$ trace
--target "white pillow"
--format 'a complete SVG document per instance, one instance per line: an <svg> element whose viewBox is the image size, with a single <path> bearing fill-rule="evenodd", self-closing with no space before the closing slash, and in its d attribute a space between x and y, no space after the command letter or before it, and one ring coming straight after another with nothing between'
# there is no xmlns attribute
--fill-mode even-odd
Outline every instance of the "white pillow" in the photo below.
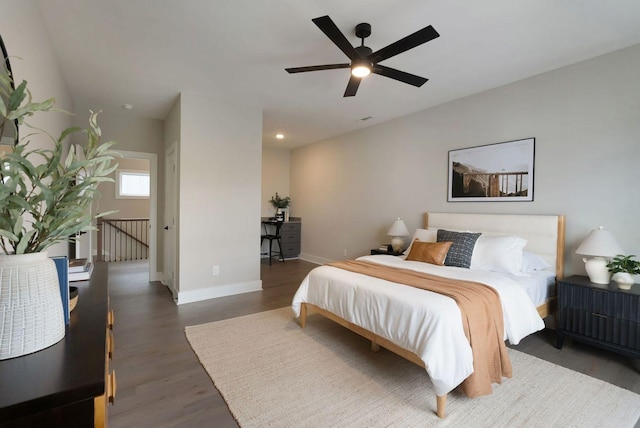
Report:
<svg viewBox="0 0 640 428"><path fill-rule="evenodd" d="M411 239L411 243L407 249L403 254L408 255L411 249L411 245L416 238L423 242L429 242L433 243L437 242L437 229L416 229Z"/></svg>
<svg viewBox="0 0 640 428"><path fill-rule="evenodd" d="M523 249L527 243L525 239L515 236L489 236L481 235L478 239L474 248L470 266L470 269L474 269L478 270L500 272L516 275L523 275L521 270L523 262Z"/></svg>
<svg viewBox="0 0 640 428"><path fill-rule="evenodd" d="M527 251L523 251L523 260L522 267L521 271L525 273L534 271L543 270L551 266L550 264L537 254Z"/></svg>

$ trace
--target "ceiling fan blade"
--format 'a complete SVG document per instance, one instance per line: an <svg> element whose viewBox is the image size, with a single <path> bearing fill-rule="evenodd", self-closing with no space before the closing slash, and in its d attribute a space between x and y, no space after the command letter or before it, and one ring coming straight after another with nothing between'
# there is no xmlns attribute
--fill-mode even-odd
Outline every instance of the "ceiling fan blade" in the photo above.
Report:
<svg viewBox="0 0 640 428"><path fill-rule="evenodd" d="M344 94L343 97L350 97L355 96L359 86L362 79L358 77L351 75L346 89Z"/></svg>
<svg viewBox="0 0 640 428"><path fill-rule="evenodd" d="M369 55L368 58L374 63L379 62L399 54L436 38L439 37L439 33L430 25L385 47Z"/></svg>
<svg viewBox="0 0 640 428"><path fill-rule="evenodd" d="M373 68L372 72L377 74L397 80L414 86L419 87L428 81L428 79L415 75L392 68L388 67L379 64L375 64Z"/></svg>
<svg viewBox="0 0 640 428"><path fill-rule="evenodd" d="M317 71L335 69L349 68L351 64L347 63L342 63L338 64L332 64L312 66L300 67L286 68L285 70L289 73L297 73L304 72Z"/></svg>
<svg viewBox="0 0 640 428"><path fill-rule="evenodd" d="M360 57L356 50L334 23L329 16L324 16L312 19L312 20L323 33L350 59L353 60L360 58Z"/></svg>

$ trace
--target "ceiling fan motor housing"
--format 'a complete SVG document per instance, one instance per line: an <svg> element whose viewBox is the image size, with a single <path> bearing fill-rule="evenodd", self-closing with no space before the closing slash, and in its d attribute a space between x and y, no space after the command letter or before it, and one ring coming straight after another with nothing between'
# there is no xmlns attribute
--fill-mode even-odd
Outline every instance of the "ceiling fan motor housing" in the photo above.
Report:
<svg viewBox="0 0 640 428"><path fill-rule="evenodd" d="M356 25L355 29L355 33L358 38L363 39L369 37L371 34L371 25L367 23L361 23Z"/></svg>
<svg viewBox="0 0 640 428"><path fill-rule="evenodd" d="M372 49L364 45L362 46L355 47L355 49L360 56L360 57L365 58L369 56L372 52Z"/></svg>

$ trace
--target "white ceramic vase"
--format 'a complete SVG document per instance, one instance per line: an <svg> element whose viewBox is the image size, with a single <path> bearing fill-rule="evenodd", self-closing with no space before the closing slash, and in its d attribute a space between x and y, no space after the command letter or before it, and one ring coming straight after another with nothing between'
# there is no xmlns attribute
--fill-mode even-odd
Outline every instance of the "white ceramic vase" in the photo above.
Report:
<svg viewBox="0 0 640 428"><path fill-rule="evenodd" d="M45 252L31 254L15 255L0 255L0 360L21 356L44 349L60 341L65 335L65 325L59 283L55 264Z"/></svg>
<svg viewBox="0 0 640 428"><path fill-rule="evenodd" d="M632 275L626 272L619 272L613 275L613 277L614 281L618 284L618 288L626 290L630 289L634 283L634 279Z"/></svg>

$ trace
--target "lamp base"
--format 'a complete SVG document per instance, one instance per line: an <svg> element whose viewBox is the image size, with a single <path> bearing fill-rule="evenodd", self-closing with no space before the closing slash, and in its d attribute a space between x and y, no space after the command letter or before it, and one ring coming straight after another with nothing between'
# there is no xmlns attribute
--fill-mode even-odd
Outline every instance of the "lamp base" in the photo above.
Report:
<svg viewBox="0 0 640 428"><path fill-rule="evenodd" d="M611 274L608 270L607 266L607 260L602 257L593 257L595 258L588 259L584 258L583 260L585 263L585 268L591 282L599 284L609 284L611 279Z"/></svg>
<svg viewBox="0 0 640 428"><path fill-rule="evenodd" d="M401 252L404 248L404 239L401 237L392 237L391 242L392 250L396 253L397 253Z"/></svg>

